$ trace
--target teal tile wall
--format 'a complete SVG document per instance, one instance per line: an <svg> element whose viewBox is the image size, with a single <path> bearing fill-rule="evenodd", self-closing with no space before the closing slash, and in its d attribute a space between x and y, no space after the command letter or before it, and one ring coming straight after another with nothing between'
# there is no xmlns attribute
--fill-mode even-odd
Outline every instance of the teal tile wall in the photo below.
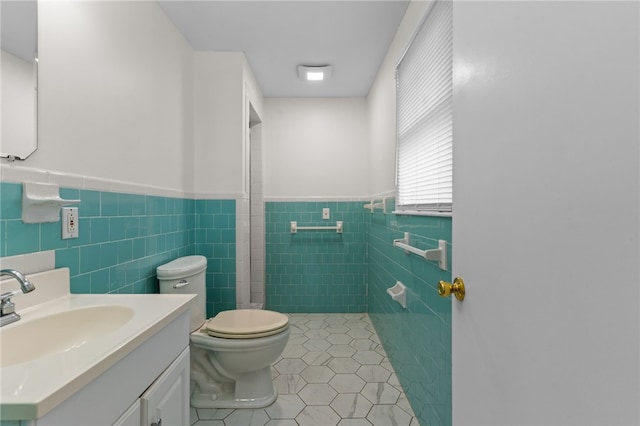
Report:
<svg viewBox="0 0 640 426"><path fill-rule="evenodd" d="M363 202L269 202L265 204L266 232L266 304L268 308L284 312L369 312L374 325L421 424L451 425L451 300L437 296L437 283L440 279L451 280L450 272L440 270L435 264L407 254L392 245L393 239L402 238L405 231L410 233L412 244L424 249L437 247L437 239L451 240L451 218L398 216L377 211L372 214L362 208ZM70 267L73 293L157 293L156 267L176 257L192 254L201 254L207 257L207 314L211 316L220 311L235 308L236 252L236 200L193 200L63 188L61 194L63 198L79 198L80 239L61 240L60 223L24 224L21 220L22 185L3 182L0 186L0 257L55 249L56 267ZM340 235L330 231L302 231L294 236L289 232L292 219L302 226L325 226L341 219L344 223L344 233ZM408 307L405 311L385 293L398 279L408 287ZM323 221L320 216L323 207L331 208L331 220Z"/></svg>
<svg viewBox="0 0 640 426"><path fill-rule="evenodd" d="M207 315L211 317L221 311L235 309L236 304L236 200L197 200L195 204L196 215L195 238L195 252L208 258L208 264L206 277L207 297Z"/></svg>
<svg viewBox="0 0 640 426"><path fill-rule="evenodd" d="M0 215L1 231L0 256L10 256L54 249L56 267L70 267L72 293L155 293L159 290L154 268L176 257L193 254L195 212L193 200L65 188L60 189L61 198L79 199L79 238L65 240L61 239L61 222L26 224L21 221L22 184L2 182L0 189L0 201L2 208Z"/></svg>
<svg viewBox="0 0 640 426"><path fill-rule="evenodd" d="M367 312L367 287L366 283L367 267L366 245L367 225L362 202L266 202L265 207L265 271L266 308L287 313L305 312L322 312L327 313L350 312ZM290 221L296 221L299 226L335 226L336 221L344 221L344 234L338 234L334 231L300 231L296 234L290 234ZM331 220L322 220L322 208L330 208Z"/></svg>
<svg viewBox="0 0 640 426"><path fill-rule="evenodd" d="M376 212L370 216L368 243L368 311L376 330L417 417L423 425L451 425L451 299L442 299L437 293L438 280L451 280L451 218L435 217L401 216ZM392 241L404 237L404 232L409 232L411 244L421 249L437 248L438 240L443 239L448 242L448 271L441 271L435 262L426 261L393 246ZM386 289L394 285L396 281L401 281L407 288L407 310L387 296Z"/></svg>
<svg viewBox="0 0 640 426"><path fill-rule="evenodd" d="M76 293L157 293L158 285L155 270L158 266L180 256L202 254L208 258L207 283L208 314L213 315L216 311L235 308L235 200L195 200L65 188L60 189L61 197L71 199L79 199L79 239L61 240L61 223L24 224L21 219L22 184L2 182L0 186L0 257L50 250L55 250L56 267L69 267L71 275L71 292Z"/></svg>

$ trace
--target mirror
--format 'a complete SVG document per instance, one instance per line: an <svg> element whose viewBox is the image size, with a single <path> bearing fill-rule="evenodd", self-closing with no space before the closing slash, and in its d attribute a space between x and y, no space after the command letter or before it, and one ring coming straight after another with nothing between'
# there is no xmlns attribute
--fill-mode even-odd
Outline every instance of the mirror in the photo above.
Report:
<svg viewBox="0 0 640 426"><path fill-rule="evenodd" d="M1 118L0 157L24 160L37 149L37 0L1 0L0 4L1 32L0 36L1 44Z"/></svg>

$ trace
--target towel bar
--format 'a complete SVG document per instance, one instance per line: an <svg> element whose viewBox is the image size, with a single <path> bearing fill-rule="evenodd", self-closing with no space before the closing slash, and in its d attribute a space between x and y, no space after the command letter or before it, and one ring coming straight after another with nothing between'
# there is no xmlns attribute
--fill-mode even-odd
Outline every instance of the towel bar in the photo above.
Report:
<svg viewBox="0 0 640 426"><path fill-rule="evenodd" d="M447 261L446 240L439 240L437 249L422 250L410 245L409 233L405 231L403 239L396 239L393 241L393 245L402 249L407 253L412 253L424 258L426 260L437 261L439 268L446 271L447 269Z"/></svg>
<svg viewBox="0 0 640 426"><path fill-rule="evenodd" d="M366 204L362 207L369 210L372 214L375 210L380 209L385 215L387 212L387 199L386 197L382 199L382 201L377 203L373 200L368 204Z"/></svg>
<svg viewBox="0 0 640 426"><path fill-rule="evenodd" d="M297 231L302 230L334 230L341 235L343 232L343 221L337 221L335 226L298 226L296 221L290 221L290 232L293 234L297 233Z"/></svg>

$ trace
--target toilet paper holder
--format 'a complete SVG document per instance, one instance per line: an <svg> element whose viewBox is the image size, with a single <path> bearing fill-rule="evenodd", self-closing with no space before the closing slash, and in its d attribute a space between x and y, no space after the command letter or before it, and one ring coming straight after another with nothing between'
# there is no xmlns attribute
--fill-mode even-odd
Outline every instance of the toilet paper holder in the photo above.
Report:
<svg viewBox="0 0 640 426"><path fill-rule="evenodd" d="M406 309L406 286L399 281L398 280L393 287L387 288L387 292L391 297L394 300L399 303L402 307Z"/></svg>

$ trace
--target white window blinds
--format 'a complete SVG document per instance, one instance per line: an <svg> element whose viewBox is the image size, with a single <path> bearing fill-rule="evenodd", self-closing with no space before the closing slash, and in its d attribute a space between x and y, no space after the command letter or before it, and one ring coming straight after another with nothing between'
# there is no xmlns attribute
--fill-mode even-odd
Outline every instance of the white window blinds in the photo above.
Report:
<svg viewBox="0 0 640 426"><path fill-rule="evenodd" d="M421 27L398 66L397 71L397 116L398 138L397 163L397 210L403 212L452 211L452 144L453 140L452 119L452 1L437 1L432 7Z"/></svg>

